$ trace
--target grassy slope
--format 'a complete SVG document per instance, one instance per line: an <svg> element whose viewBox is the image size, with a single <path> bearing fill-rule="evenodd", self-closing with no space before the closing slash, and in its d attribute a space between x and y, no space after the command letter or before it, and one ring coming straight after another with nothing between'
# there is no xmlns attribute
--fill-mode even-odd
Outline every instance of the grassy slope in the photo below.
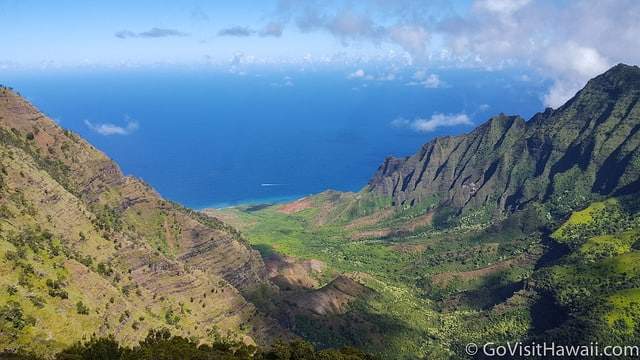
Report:
<svg viewBox="0 0 640 360"><path fill-rule="evenodd" d="M3 155L3 168L7 173L3 178L3 197L0 201L4 214L0 220L0 292L0 307L22 312L25 319L31 317L36 321L33 325L5 332L0 337L0 348L13 348L26 347L46 354L92 334L114 333L127 344L143 338L149 328L170 327L185 335L207 336L207 330L196 318L208 318L213 314L221 315L234 307L214 294L210 296L211 300L203 302L202 295L209 291L207 287L226 290L213 282L208 286L204 282L196 284L192 290L168 295L161 300L153 293L138 284L131 273L132 265L127 257L119 256L116 244L96 230L91 218L91 212L30 161L28 156L16 149L0 148ZM44 206L45 194L60 198L57 203ZM174 312L182 319L173 323L167 321L166 312ZM40 191L21 192L24 186L21 182L29 183ZM80 314L77 307L78 301L88 308L88 314ZM51 293L58 287L67 294L63 298ZM235 329L240 324L236 321L219 325ZM15 326L5 321L2 325L6 331ZM47 286L47 282L57 281L59 285ZM155 257L146 249L147 256ZM236 291L229 287L226 291ZM10 156L15 158L8 162Z"/></svg>
<svg viewBox="0 0 640 360"><path fill-rule="evenodd" d="M142 182L122 176L117 167L103 155L74 134L64 131L12 92L0 88L0 351L22 348L50 356L56 351L84 338L114 334L123 344L132 344L145 337L149 329L166 327L176 334L205 338L220 331L230 331L247 339L265 340L284 333L259 314L223 276L246 275L229 267L233 266L247 270L247 284L253 281L251 254L234 230L225 225L165 202ZM177 258L179 254L194 255L186 259L203 268L192 268ZM207 251L208 240L214 247Z"/></svg>
<svg viewBox="0 0 640 360"><path fill-rule="evenodd" d="M543 288L549 291L568 314L568 320L558 328L549 332L548 336L566 341L577 339L581 341L608 341L618 344L638 343L640 331L640 253L638 247L640 243L640 218L634 210L625 209L625 205L616 199L595 203L584 210L575 213L552 236L559 242L568 244L572 251L561 263L536 275L536 281Z"/></svg>
<svg viewBox="0 0 640 360"><path fill-rule="evenodd" d="M324 274L326 282L339 273L345 273L376 291L377 295L354 303L348 313L341 316L354 324L351 329L334 329L340 321L315 322L313 327L298 323L297 332L323 345L345 344L353 340L351 333L363 323L374 323L365 336L357 339L359 345L393 359L402 353L405 357L456 358L463 355L465 343L472 342L542 339L573 341L628 341L640 332L640 252L638 248L640 236L640 222L627 205L615 199L594 203L584 210L575 212L551 236L553 240L569 249L568 255L535 270L537 262L541 260L545 247L541 234L535 231L537 212L530 210L494 224L458 219L452 228L439 230L429 224L407 233L380 233L380 229L405 227L431 210L427 206L420 210L397 210L370 222L366 216L350 221L337 215L334 222L317 221L350 206L339 203L333 205L324 194L307 202L307 206L292 213L286 213L278 206L257 209L238 207L215 213L240 227L254 247L266 254L275 252L304 259L317 259L326 262L329 268ZM558 311L550 325L540 325L553 310ZM353 234L367 230L371 236L353 240Z"/></svg>
<svg viewBox="0 0 640 360"><path fill-rule="evenodd" d="M540 255L539 238L524 236L520 231L510 228L501 228L499 237L487 224L459 225L453 229L437 230L430 224L423 224L410 233L392 234L385 238L367 237L352 240L355 233L367 231L373 234L382 229L398 229L424 217L431 209L427 206L393 212L375 222L369 221L351 222L354 216L340 216L354 204L344 204L344 199L333 203L330 196L324 194L312 198L305 208L289 215L276 206L256 210L244 207L233 208L213 213L239 227L254 247L266 255L275 252L303 259L317 259L327 263L329 270L324 272L326 283L337 273L347 274L376 291L377 296L352 304L352 311L344 316L353 319L357 329L358 320L375 324L360 345L393 358L403 353L408 358L423 356L448 357L461 350L465 341L477 340L483 334L505 339L524 336L529 328L528 312L524 306L514 303L494 311L491 306L499 300L485 288L506 290L507 297L513 292L505 289L528 277L533 270L533 260ZM324 346L348 344L350 330L331 329L330 325L323 327L316 322L315 327L298 327L299 332ZM430 280L439 275L446 279L436 285ZM325 218L337 219L333 221L318 221ZM515 266L510 262L518 260L520 266ZM440 309L447 306L452 307L445 312ZM520 300L528 301L524 295Z"/></svg>

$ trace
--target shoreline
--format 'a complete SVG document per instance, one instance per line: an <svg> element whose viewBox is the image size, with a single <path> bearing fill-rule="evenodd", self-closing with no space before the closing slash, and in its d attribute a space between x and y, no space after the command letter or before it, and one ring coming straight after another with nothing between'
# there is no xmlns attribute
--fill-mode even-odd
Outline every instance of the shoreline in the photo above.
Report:
<svg viewBox="0 0 640 360"><path fill-rule="evenodd" d="M278 196L252 199L248 199L236 201L215 203L210 205L199 207L192 208L197 211L204 211L210 209L215 209L217 210L245 206L268 205L273 205L282 204L297 200L311 195L309 194L303 195L299 193L298 195Z"/></svg>

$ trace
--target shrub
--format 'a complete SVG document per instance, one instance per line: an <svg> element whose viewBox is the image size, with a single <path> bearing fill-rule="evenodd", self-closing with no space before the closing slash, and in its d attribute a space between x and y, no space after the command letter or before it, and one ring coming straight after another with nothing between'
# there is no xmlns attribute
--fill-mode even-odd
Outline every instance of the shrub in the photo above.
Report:
<svg viewBox="0 0 640 360"><path fill-rule="evenodd" d="M106 231L120 231L122 228L122 222L121 217L117 210L109 207L105 205L106 206L94 208L94 213L96 217L93 221L95 226L101 230Z"/></svg>
<svg viewBox="0 0 640 360"><path fill-rule="evenodd" d="M68 299L68 294L66 290L62 289L50 289L48 292L49 296L53 297L57 297L61 299Z"/></svg>
<svg viewBox="0 0 640 360"><path fill-rule="evenodd" d="M44 307L46 302L42 297L35 295L29 295L28 298L32 303L32 304L38 308L42 308Z"/></svg>
<svg viewBox="0 0 640 360"><path fill-rule="evenodd" d="M9 209L6 205L2 204L1 206L0 204L0 219L8 219L12 217L13 215Z"/></svg>
<svg viewBox="0 0 640 360"><path fill-rule="evenodd" d="M76 309L78 314L84 315L88 315L89 313L89 309L82 301L78 301L76 304Z"/></svg>
<svg viewBox="0 0 640 360"><path fill-rule="evenodd" d="M113 271L109 265L104 263L105 262L100 262L97 266L96 271L100 274L104 276L111 276L113 273Z"/></svg>
<svg viewBox="0 0 640 360"><path fill-rule="evenodd" d="M173 309L169 309L165 314L165 320L167 324L172 325L177 325L180 320L181 320L179 316L178 315L174 313Z"/></svg>
<svg viewBox="0 0 640 360"><path fill-rule="evenodd" d="M124 310L126 311L122 314L121 315L119 319L119 322L122 323L124 322L129 318L130 314L128 310Z"/></svg>
<svg viewBox="0 0 640 360"><path fill-rule="evenodd" d="M62 351L55 356L55 360L92 360L96 359L111 360L155 360L159 359L168 360L273 360L372 360L376 358L359 350L351 348L333 349L317 351L312 344L304 341L297 341L290 343L278 342L270 349L259 349L230 338L217 339L211 344L202 344L196 340L173 335L166 329L150 331L147 337L140 343L132 348L122 347L113 337L99 338L94 337L85 343L78 343ZM16 359L27 360L37 360L35 356L17 356Z"/></svg>
<svg viewBox="0 0 640 360"><path fill-rule="evenodd" d="M19 259L18 253L10 250L5 253L5 259L9 261L15 261Z"/></svg>
<svg viewBox="0 0 640 360"><path fill-rule="evenodd" d="M20 304L14 301L10 301L5 305L0 308L0 329L10 329L21 330L26 327L35 325L36 322L34 318L29 316L25 316L25 315Z"/></svg>
<svg viewBox="0 0 640 360"><path fill-rule="evenodd" d="M446 207L445 208L441 208L437 210L434 214L432 222L434 228L439 230L449 228L455 226L457 218L456 219L457 212L455 209Z"/></svg>
<svg viewBox="0 0 640 360"><path fill-rule="evenodd" d="M66 299L68 298L68 294L66 290L64 290L64 286L65 286L64 282L61 280L57 280L47 279L46 282L47 287L49 288L48 293L51 297L58 297L62 299Z"/></svg>
<svg viewBox="0 0 640 360"><path fill-rule="evenodd" d="M80 256L77 260L82 264L87 267L91 267L93 263L93 258L89 255L88 255L85 257Z"/></svg>
<svg viewBox="0 0 640 360"><path fill-rule="evenodd" d="M18 291L17 287L14 285L11 285L7 286L7 293L10 295L15 295Z"/></svg>
<svg viewBox="0 0 640 360"><path fill-rule="evenodd" d="M61 359L87 360L94 359L115 360L122 359L125 351L115 340L112 336L105 338L93 338L88 342L83 344L81 343L76 344L56 355L56 359Z"/></svg>

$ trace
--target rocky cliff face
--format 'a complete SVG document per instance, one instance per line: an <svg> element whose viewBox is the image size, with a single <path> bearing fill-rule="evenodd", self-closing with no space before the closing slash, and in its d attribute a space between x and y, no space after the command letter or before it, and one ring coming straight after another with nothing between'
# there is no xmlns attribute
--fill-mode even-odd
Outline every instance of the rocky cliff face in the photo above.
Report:
<svg viewBox="0 0 640 360"><path fill-rule="evenodd" d="M142 181L123 175L117 165L78 136L61 128L15 93L3 87L0 91L0 266L0 311L10 311L30 320L17 327L4 318L0 322L0 351L24 347L47 353L93 334L102 335L113 334L124 343L133 343L146 335L149 328L167 327L183 335L205 337L217 332L231 331L260 343L286 334L274 322L258 313L252 304L244 299L242 292L266 282L266 270L259 253L251 249L237 231L224 223L166 201Z"/></svg>
<svg viewBox="0 0 640 360"><path fill-rule="evenodd" d="M252 250L245 244L234 229L214 219L207 218L165 201L149 186L138 179L124 176L118 166L103 154L75 135L63 130L22 99L7 92L4 104L6 108L2 123L8 130L15 129L21 134L33 134L34 139L28 143L40 156L40 161L55 165L54 175L67 189L90 207L114 212L141 237L162 239L166 244L165 252L171 253L193 265L221 276L238 287L250 286L264 280L264 268L258 252ZM141 224L150 218L163 218L161 223Z"/></svg>
<svg viewBox="0 0 640 360"><path fill-rule="evenodd" d="M415 155L405 158L387 158L368 184L368 190L378 195L390 197L394 206L412 206L428 199L436 199L437 203L465 211L482 208L498 213L507 212L522 208L534 201L549 203L558 211L566 212L595 198L632 193L640 190L640 133L640 106L637 101L640 96L640 67L620 64L592 80L573 98L557 110L548 109L525 122L521 117L500 115L492 118L467 135L437 138L423 146Z"/></svg>

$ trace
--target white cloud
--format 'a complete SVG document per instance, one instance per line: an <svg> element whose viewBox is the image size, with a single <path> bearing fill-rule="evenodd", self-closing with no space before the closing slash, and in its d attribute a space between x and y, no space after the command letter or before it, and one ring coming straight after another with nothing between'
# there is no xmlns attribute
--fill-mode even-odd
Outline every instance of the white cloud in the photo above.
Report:
<svg viewBox="0 0 640 360"><path fill-rule="evenodd" d="M189 34L175 29L161 28L154 27L149 30L142 32L137 33L130 30L122 30L115 33L116 37L121 39L134 38L153 38L176 37L187 37L191 35Z"/></svg>
<svg viewBox="0 0 640 360"><path fill-rule="evenodd" d="M278 22L270 22L260 31L260 35L264 37L270 36L274 37L278 37L282 36L284 29L284 27L282 23Z"/></svg>
<svg viewBox="0 0 640 360"><path fill-rule="evenodd" d="M414 86L418 85L427 88L440 88L446 85L440 78L438 74L429 74L424 70L417 70L412 77L412 81L411 81L406 85Z"/></svg>
<svg viewBox="0 0 640 360"><path fill-rule="evenodd" d="M519 10L528 4L531 0L479 0L474 3L474 6L478 9L486 10L486 11L503 15L510 15L515 12Z"/></svg>
<svg viewBox="0 0 640 360"><path fill-rule="evenodd" d="M348 75L347 76L348 79L358 79L373 80L373 76L368 74L362 69L358 69Z"/></svg>
<svg viewBox="0 0 640 360"><path fill-rule="evenodd" d="M389 43L397 45L413 56L421 56L425 54L429 39L429 34L426 28L421 24L405 23L397 15L404 11L391 2L381 1L362 1L357 7L341 2L337 8L318 2L311 2L296 0L280 0L280 17L287 18L295 23L301 32L325 31L336 37L346 46L356 41L369 41L378 45L382 43ZM393 12L385 12L379 16L375 16L375 10L385 9L389 10L394 7ZM398 21L382 21L383 18L397 18ZM428 7L424 3L422 7Z"/></svg>
<svg viewBox="0 0 640 360"><path fill-rule="evenodd" d="M429 39L429 35L423 27L419 26L410 26L405 25L401 26L395 26L389 29L389 36L391 40L399 45L409 53L420 57L426 53L427 43Z"/></svg>
<svg viewBox="0 0 640 360"><path fill-rule="evenodd" d="M285 76L282 80L281 82L272 82L270 85L274 87L280 88L285 87L293 87L294 85L293 79L289 76Z"/></svg>
<svg viewBox="0 0 640 360"><path fill-rule="evenodd" d="M488 104L482 104L478 107L477 112L479 113L488 111L490 109L490 105Z"/></svg>
<svg viewBox="0 0 640 360"><path fill-rule="evenodd" d="M407 119L403 118L399 117L401 118L397 118L391 121L390 125L393 127L399 128L403 128L410 127L411 123L411 121Z"/></svg>
<svg viewBox="0 0 640 360"><path fill-rule="evenodd" d="M110 123L93 123L88 120L84 121L87 127L89 127L93 131L102 135L108 136L117 135L129 135L134 132L139 128L138 122L128 119L126 126L121 126Z"/></svg>
<svg viewBox="0 0 640 360"><path fill-rule="evenodd" d="M557 75L552 86L543 98L545 105L556 108L564 103L574 95L582 87L587 80L596 75L605 71L609 66L608 62L596 49L588 47L581 46L573 42L568 43L550 48L544 60L547 66Z"/></svg>
<svg viewBox="0 0 640 360"><path fill-rule="evenodd" d="M543 101L544 105L549 107L556 108L560 106L573 96L578 91L580 87L580 83L560 80L556 80L552 86L548 91L543 97Z"/></svg>
<svg viewBox="0 0 640 360"><path fill-rule="evenodd" d="M363 14L357 14L351 11L348 10L337 13L333 18L325 19L328 30L336 36L348 38L371 37L377 37L381 35L382 29L376 26L372 20L367 16Z"/></svg>
<svg viewBox="0 0 640 360"><path fill-rule="evenodd" d="M402 118L395 119L391 122L391 126L399 128L408 128L421 133L433 132L439 128L446 127L450 127L462 125L473 125L473 123L470 119L469 116L463 113L455 114L448 114L436 113L428 118L419 118L414 120L410 120Z"/></svg>
<svg viewBox="0 0 640 360"><path fill-rule="evenodd" d="M397 79L397 77L394 71L390 71L385 73L375 75L368 73L363 69L358 69L353 72L347 75L347 79L353 80L360 79L358 80L381 81L393 81Z"/></svg>
<svg viewBox="0 0 640 360"><path fill-rule="evenodd" d="M440 32L445 38L446 45L460 58L480 57L482 61L478 64L486 67L525 66L535 69L543 77L552 80L552 85L542 97L547 106L557 107L574 95L591 78L601 73L617 62L640 63L640 21L640 2L632 0L604 0L600 1L580 0L567 2L553 1L528 1L476 0L468 16L444 21L440 26Z"/></svg>
<svg viewBox="0 0 640 360"><path fill-rule="evenodd" d="M247 37L251 36L255 34L255 30L253 30L247 27L243 26L233 26L219 30L218 35L219 36L245 37Z"/></svg>
<svg viewBox="0 0 640 360"><path fill-rule="evenodd" d="M609 67L608 61L594 48L579 45L574 42L567 42L567 43L549 48L544 61L554 70L560 72L570 72L580 76L585 76L589 77L604 71Z"/></svg>
<svg viewBox="0 0 640 360"><path fill-rule="evenodd" d="M444 63L448 66L479 67L487 69L498 69L508 67L528 67L553 83L544 98L548 105L557 106L571 96L591 78L618 62L639 64L640 57L640 0L584 0L566 1L544 0L472 0L470 6L461 11L442 3L411 0L363 0L356 2L344 0L315 1L301 0L280 0L278 19L295 23L303 31L325 31L335 36L347 46L357 41L365 41L375 45L394 44L410 54L412 64ZM437 82L434 77L427 86L434 86Z"/></svg>
<svg viewBox="0 0 640 360"><path fill-rule="evenodd" d="M395 73L391 72L384 74L377 77L376 80L381 81L391 81L396 80L397 77Z"/></svg>
<svg viewBox="0 0 640 360"><path fill-rule="evenodd" d="M359 78L364 78L365 76L365 71L362 69L358 69L352 73L348 75L348 78L352 79Z"/></svg>

